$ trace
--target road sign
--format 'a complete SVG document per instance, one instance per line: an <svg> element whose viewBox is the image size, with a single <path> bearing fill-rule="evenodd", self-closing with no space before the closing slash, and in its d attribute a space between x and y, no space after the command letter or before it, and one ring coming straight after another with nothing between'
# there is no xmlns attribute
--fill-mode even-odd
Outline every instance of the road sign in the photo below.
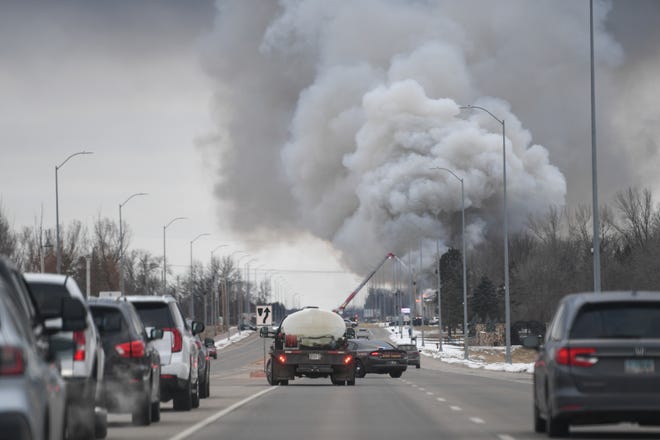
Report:
<svg viewBox="0 0 660 440"><path fill-rule="evenodd" d="M272 305L268 305L257 305L256 307L257 315L256 320L258 326L272 326Z"/></svg>

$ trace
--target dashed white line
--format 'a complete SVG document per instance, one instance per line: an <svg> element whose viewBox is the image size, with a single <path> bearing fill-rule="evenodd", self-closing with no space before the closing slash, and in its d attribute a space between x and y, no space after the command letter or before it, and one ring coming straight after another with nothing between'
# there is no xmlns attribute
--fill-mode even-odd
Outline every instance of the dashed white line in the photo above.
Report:
<svg viewBox="0 0 660 440"><path fill-rule="evenodd" d="M437 401L442 402L446 402L446 399L441 397L439 397L438 396Z"/></svg>
<svg viewBox="0 0 660 440"><path fill-rule="evenodd" d="M477 417L471 417L470 420L471 421L476 424L483 424L486 422L482 419Z"/></svg>
<svg viewBox="0 0 660 440"><path fill-rule="evenodd" d="M454 411L461 411L462 409L461 407L457 406L450 406L450 409Z"/></svg>
<svg viewBox="0 0 660 440"><path fill-rule="evenodd" d="M421 387L418 389L421 391L425 391L425 388Z"/></svg>
<svg viewBox="0 0 660 440"><path fill-rule="evenodd" d="M498 434L497 437L501 440L515 440L515 438L509 435L505 434Z"/></svg>
<svg viewBox="0 0 660 440"><path fill-rule="evenodd" d="M432 392L426 392L427 395L431 396L435 393Z"/></svg>

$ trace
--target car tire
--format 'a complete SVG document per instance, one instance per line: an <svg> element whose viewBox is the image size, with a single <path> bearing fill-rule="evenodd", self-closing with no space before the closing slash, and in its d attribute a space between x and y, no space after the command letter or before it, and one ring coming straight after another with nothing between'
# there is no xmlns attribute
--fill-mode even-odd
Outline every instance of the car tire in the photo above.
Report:
<svg viewBox="0 0 660 440"><path fill-rule="evenodd" d="M400 378L402 376L402 372L400 371L396 372L390 372L389 375L393 378Z"/></svg>
<svg viewBox="0 0 660 440"><path fill-rule="evenodd" d="M420 369L421 367L420 363L417 363L416 365L416 369Z"/></svg>
<svg viewBox="0 0 660 440"><path fill-rule="evenodd" d="M94 416L94 433L96 439L105 439L107 436L108 427L107 429L107 412L104 408L98 412L95 411Z"/></svg>
<svg viewBox="0 0 660 440"><path fill-rule="evenodd" d="M288 379L286 380L281 380L280 379L279 384L283 386L287 386L289 385L289 381Z"/></svg>
<svg viewBox="0 0 660 440"><path fill-rule="evenodd" d="M361 361L359 360L357 360L355 364L355 375L357 378L361 378L365 377L366 373L363 365Z"/></svg>
<svg viewBox="0 0 660 440"><path fill-rule="evenodd" d="M199 379L193 387L192 396L192 408L198 408L200 405L200 386Z"/></svg>
<svg viewBox="0 0 660 440"><path fill-rule="evenodd" d="M205 376L206 376L204 373L204 377L203 381L200 377L199 392L199 398L202 399L208 397L206 394L206 380Z"/></svg>
<svg viewBox="0 0 660 440"><path fill-rule="evenodd" d="M350 379L346 381L346 385L349 386L354 386L355 384L355 379L350 380Z"/></svg>
<svg viewBox="0 0 660 440"><path fill-rule="evenodd" d="M174 410L179 411L190 411L192 408L192 384L190 378L187 382L185 389L178 392L174 394L173 399L173 404Z"/></svg>
<svg viewBox="0 0 660 440"><path fill-rule="evenodd" d="M151 402L151 417L153 422L159 422L161 417L161 413L160 400L158 400L154 402Z"/></svg>
<svg viewBox="0 0 660 440"><path fill-rule="evenodd" d="M274 386L277 384L273 381L273 376L272 361L270 358L267 362L266 367L266 378L269 385Z"/></svg>
<svg viewBox="0 0 660 440"><path fill-rule="evenodd" d="M205 387L206 387L205 396L206 398L210 397L210 369L207 374L206 384Z"/></svg>
<svg viewBox="0 0 660 440"><path fill-rule="evenodd" d="M540 413L538 407L535 402L533 411L534 419L534 431L537 433L542 433L546 432L546 423L545 419L541 418Z"/></svg>
<svg viewBox="0 0 660 440"><path fill-rule="evenodd" d="M140 397L137 406L136 410L132 414L132 421L133 425L140 426L147 426L151 424L151 410L150 393L146 393L146 394Z"/></svg>

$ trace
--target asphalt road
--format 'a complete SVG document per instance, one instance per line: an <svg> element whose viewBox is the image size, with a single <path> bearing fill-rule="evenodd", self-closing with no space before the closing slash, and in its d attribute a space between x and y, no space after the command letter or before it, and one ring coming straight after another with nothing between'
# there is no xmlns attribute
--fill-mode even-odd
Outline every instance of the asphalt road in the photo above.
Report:
<svg viewBox="0 0 660 440"><path fill-rule="evenodd" d="M370 439L381 438L497 439L502 440L547 438L532 431L531 390L531 375L472 370L461 366L452 366L423 356L421 369L408 369L399 380L385 375L370 375L358 380L355 387L333 387L328 379L297 379L288 386L270 387L262 375L263 341L254 335L219 352L219 360L213 361L211 397L202 401L200 408L189 412L173 412L170 403L163 405L162 420L148 427L132 427L129 415L110 415L109 439L201 440L206 439L252 440L257 439ZM644 429L628 426L599 426L574 430L571 437L593 439L660 438L660 429Z"/></svg>

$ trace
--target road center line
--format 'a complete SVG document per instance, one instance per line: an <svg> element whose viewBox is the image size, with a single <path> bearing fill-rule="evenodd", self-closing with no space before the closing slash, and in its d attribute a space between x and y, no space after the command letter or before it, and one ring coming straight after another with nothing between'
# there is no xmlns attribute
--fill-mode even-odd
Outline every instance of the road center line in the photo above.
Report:
<svg viewBox="0 0 660 440"><path fill-rule="evenodd" d="M483 424L486 422L482 419L477 417L471 417L470 420L471 421L474 423L479 424Z"/></svg>
<svg viewBox="0 0 660 440"><path fill-rule="evenodd" d="M194 433L206 426L214 422L251 401L256 399L267 393L276 389L278 387L269 387L238 402L212 415L174 436L169 438L169 440L182 440L186 439Z"/></svg>
<svg viewBox="0 0 660 440"><path fill-rule="evenodd" d="M509 435L503 434L498 434L497 437L501 440L515 440L515 438Z"/></svg>
<svg viewBox="0 0 660 440"><path fill-rule="evenodd" d="M426 392L427 395L431 396L435 393L432 392Z"/></svg>
<svg viewBox="0 0 660 440"><path fill-rule="evenodd" d="M457 406L450 406L450 409L454 411L461 411L462 409L461 407Z"/></svg>
<svg viewBox="0 0 660 440"><path fill-rule="evenodd" d="M446 399L441 397L439 397L438 396L437 401L442 402L446 402Z"/></svg>

